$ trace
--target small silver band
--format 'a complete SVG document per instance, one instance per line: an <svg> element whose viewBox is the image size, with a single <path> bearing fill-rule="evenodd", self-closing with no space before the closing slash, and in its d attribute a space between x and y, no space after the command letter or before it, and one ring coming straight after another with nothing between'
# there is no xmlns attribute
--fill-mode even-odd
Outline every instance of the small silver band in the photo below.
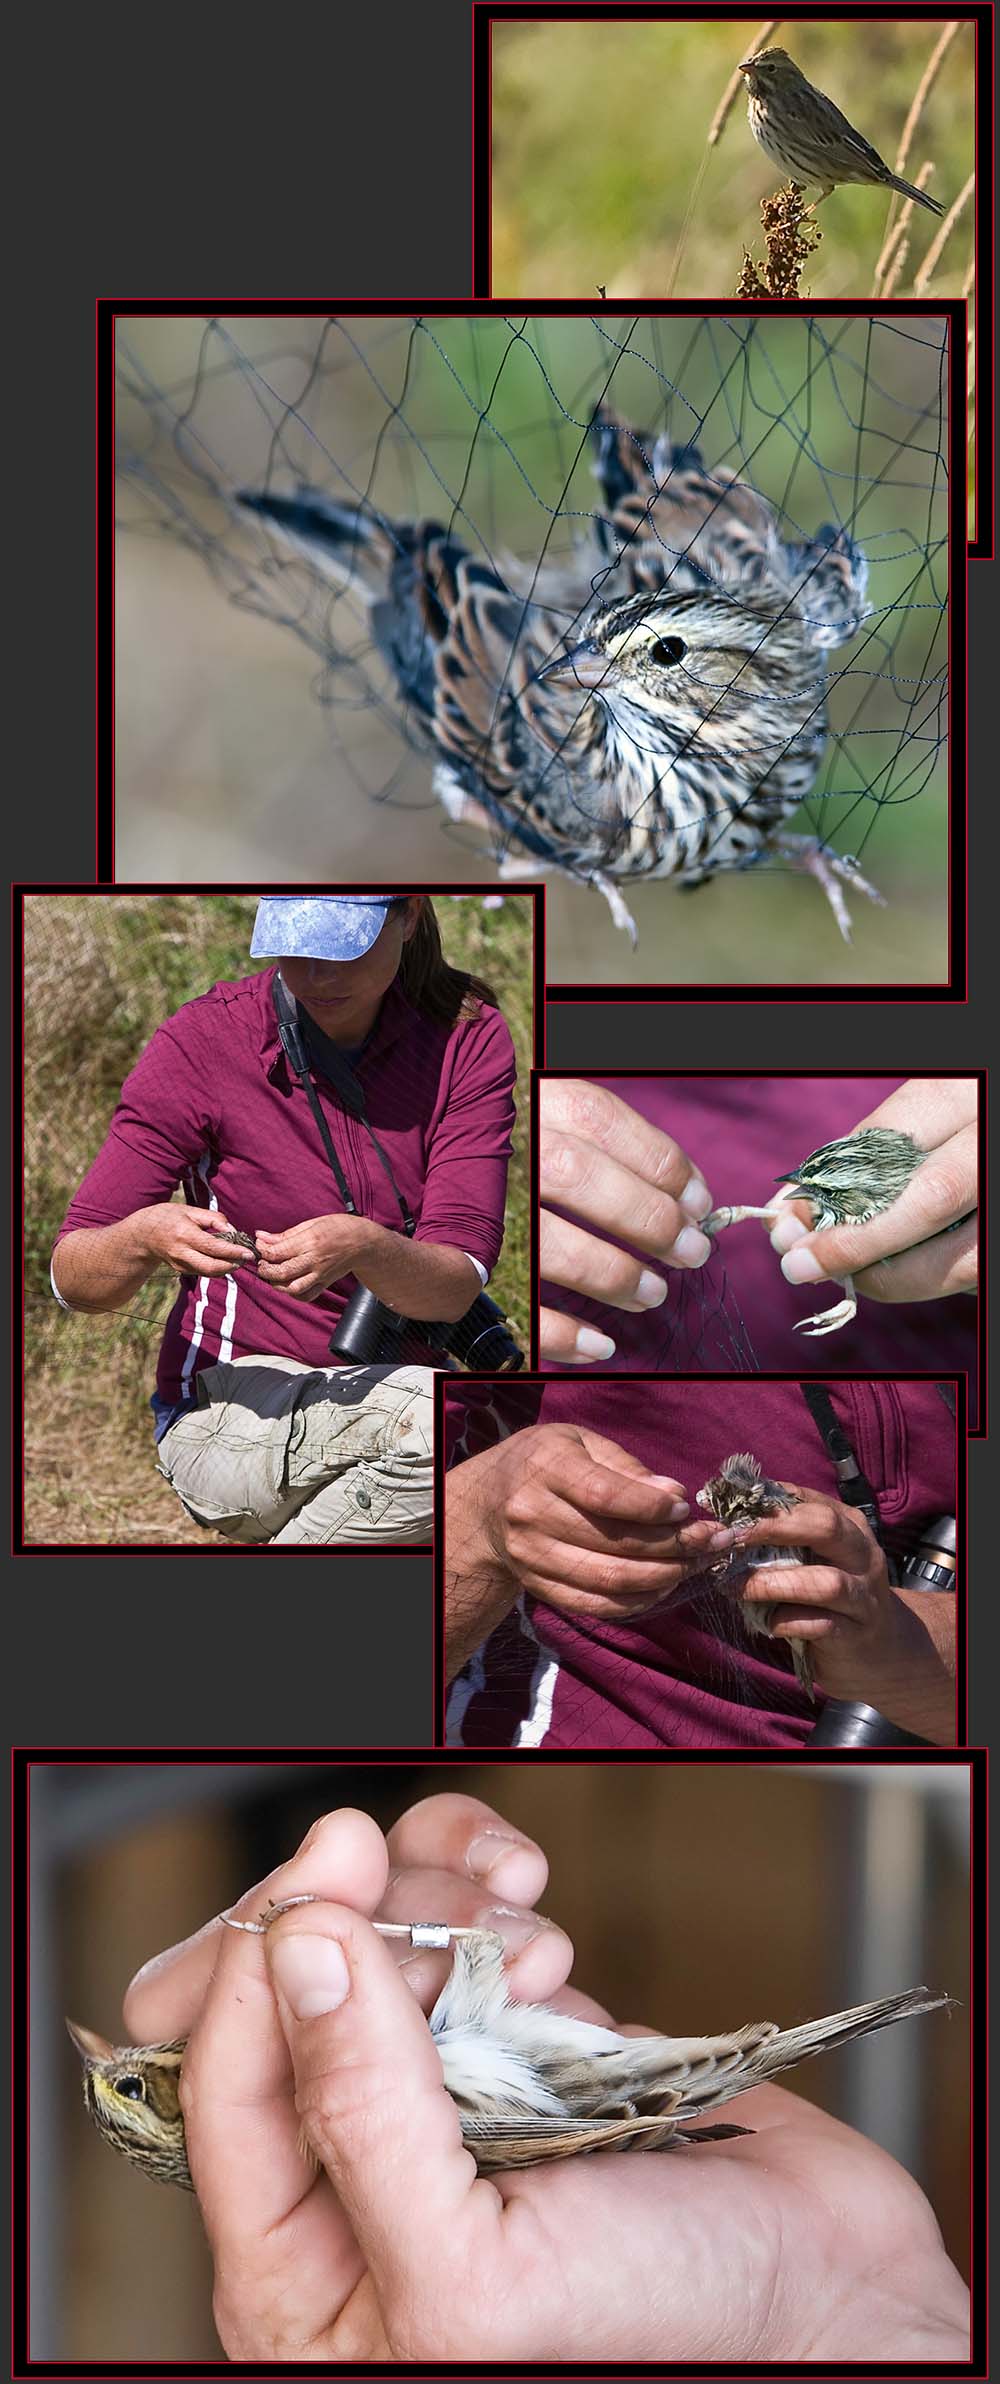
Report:
<svg viewBox="0 0 1000 2384"><path fill-rule="evenodd" d="M414 1949L447 1950L455 1940L480 1936L485 1932L476 1928L428 1922L403 1924L380 1923L376 1921L371 1924L378 1933L388 1936L406 1938ZM271 1911L257 1920L241 1920L234 1917L231 1910L222 1912L219 1917L226 1926L244 1933L264 1935L276 1919L288 1910L321 1900L314 1894L302 1894L277 1901Z"/></svg>

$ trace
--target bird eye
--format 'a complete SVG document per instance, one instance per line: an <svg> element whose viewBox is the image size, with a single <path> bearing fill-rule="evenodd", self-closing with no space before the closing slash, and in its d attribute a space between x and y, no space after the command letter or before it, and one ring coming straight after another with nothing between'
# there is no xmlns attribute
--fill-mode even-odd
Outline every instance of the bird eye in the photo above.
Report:
<svg viewBox="0 0 1000 2384"><path fill-rule="evenodd" d="M653 661L666 667L672 666L682 661L687 650L684 641L676 637L654 641L650 648L650 657Z"/></svg>
<svg viewBox="0 0 1000 2384"><path fill-rule="evenodd" d="M143 2079L139 2074L129 2073L119 2078L116 2082L116 2092L121 2096L127 2099L145 2099L145 2088Z"/></svg>

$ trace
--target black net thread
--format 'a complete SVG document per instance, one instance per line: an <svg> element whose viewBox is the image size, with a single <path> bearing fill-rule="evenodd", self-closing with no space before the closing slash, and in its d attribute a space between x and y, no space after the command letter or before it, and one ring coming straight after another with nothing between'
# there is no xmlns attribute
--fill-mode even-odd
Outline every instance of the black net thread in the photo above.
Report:
<svg viewBox="0 0 1000 2384"><path fill-rule="evenodd" d="M811 540L825 522L857 539L868 557L870 614L849 645L829 655L829 731L817 779L795 822L840 854L861 858L895 899L905 878L907 823L925 800L945 801L942 755L947 672L947 322L888 316L867 321L836 318L308 318L298 322L126 321L119 325L119 519L132 538L170 539L198 553L229 602L293 632L317 659L313 685L334 732L327 870L337 874L336 817L343 802L427 808L426 867L446 873L458 839L488 862L521 854L501 822L484 832L448 820L434 801L425 739L388 676L355 591L332 582L234 504L239 488L289 495L303 485L374 510L385 524L430 517L498 571L516 554L527 612L550 567L564 565L604 519L593 471L592 414L601 403L646 436L701 450L707 472L734 471L775 509L783 540ZM376 811L362 848L374 877L393 876L391 833ZM285 791L281 826L297 868L321 864L322 830L307 853ZM391 722L399 742L378 741L373 775L371 722ZM119 812L131 802L126 760ZM411 738L424 747L418 766L406 750ZM607 572L591 576L596 599Z"/></svg>

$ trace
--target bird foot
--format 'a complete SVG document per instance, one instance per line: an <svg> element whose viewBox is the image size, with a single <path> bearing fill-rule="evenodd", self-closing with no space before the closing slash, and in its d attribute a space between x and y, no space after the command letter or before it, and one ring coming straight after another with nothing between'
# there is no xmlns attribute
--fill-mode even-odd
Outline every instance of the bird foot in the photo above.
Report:
<svg viewBox="0 0 1000 2384"><path fill-rule="evenodd" d="M851 923L841 886L849 885L879 906L886 907L886 898L866 880L853 856L837 856L818 838L805 838L790 833L771 839L771 848L793 868L813 876L828 899L843 940L850 945L852 940Z"/></svg>
<svg viewBox="0 0 1000 2384"><path fill-rule="evenodd" d="M701 1222L701 1231L710 1236L731 1226L750 1220L766 1220L776 1215L777 1201L765 1207L744 1205L720 1207Z"/></svg>
<svg viewBox="0 0 1000 2384"><path fill-rule="evenodd" d="M627 934L633 950L638 947L638 934L634 920L622 896L614 885L602 872L592 872L588 881L604 896L610 909L614 925Z"/></svg>
<svg viewBox="0 0 1000 2384"><path fill-rule="evenodd" d="M810 1337L818 1337L841 1328L853 1321L857 1313L858 1302L852 1278L847 1277L840 1280L845 1297L829 1310L799 1321L793 1329L803 1331Z"/></svg>

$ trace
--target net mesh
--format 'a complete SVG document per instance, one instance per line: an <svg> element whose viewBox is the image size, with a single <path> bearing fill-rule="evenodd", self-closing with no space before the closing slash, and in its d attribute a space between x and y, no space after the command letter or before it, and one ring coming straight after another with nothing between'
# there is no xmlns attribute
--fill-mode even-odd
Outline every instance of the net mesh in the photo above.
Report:
<svg viewBox="0 0 1000 2384"><path fill-rule="evenodd" d="M281 862L282 875L486 876L507 856L523 867L511 819L449 820L436 802L425 730L377 648L355 576L345 585L235 503L239 490L289 497L305 486L340 504L364 505L389 526L429 517L526 595L522 614L584 555L589 593L611 584L598 553L606 509L594 477L593 410L603 404L648 440L698 448L709 474L734 473L773 507L785 543L810 542L826 523L858 542L868 560L870 612L851 642L828 655L828 732L815 782L793 825L863 864L892 906L891 925L859 919L867 977L944 975L947 793L942 757L947 670L947 323L933 316L871 318L331 318L288 321L124 320L119 324L119 517L123 528L118 829L130 873L185 872L177 830L197 804L204 835L191 852L191 875L204 872L205 852ZM773 863L739 880L717 876L689 907L666 885L623 886L641 933L638 962L582 884L557 883L555 974L645 980L661 971L665 924L672 980L839 978L851 969L831 923L824 948L815 894ZM226 639L205 598L211 581L236 610L293 632L330 732L317 747L301 677L286 681L276 644ZM208 566L172 574L167 543ZM204 802L213 792L236 799L222 824Z"/></svg>

